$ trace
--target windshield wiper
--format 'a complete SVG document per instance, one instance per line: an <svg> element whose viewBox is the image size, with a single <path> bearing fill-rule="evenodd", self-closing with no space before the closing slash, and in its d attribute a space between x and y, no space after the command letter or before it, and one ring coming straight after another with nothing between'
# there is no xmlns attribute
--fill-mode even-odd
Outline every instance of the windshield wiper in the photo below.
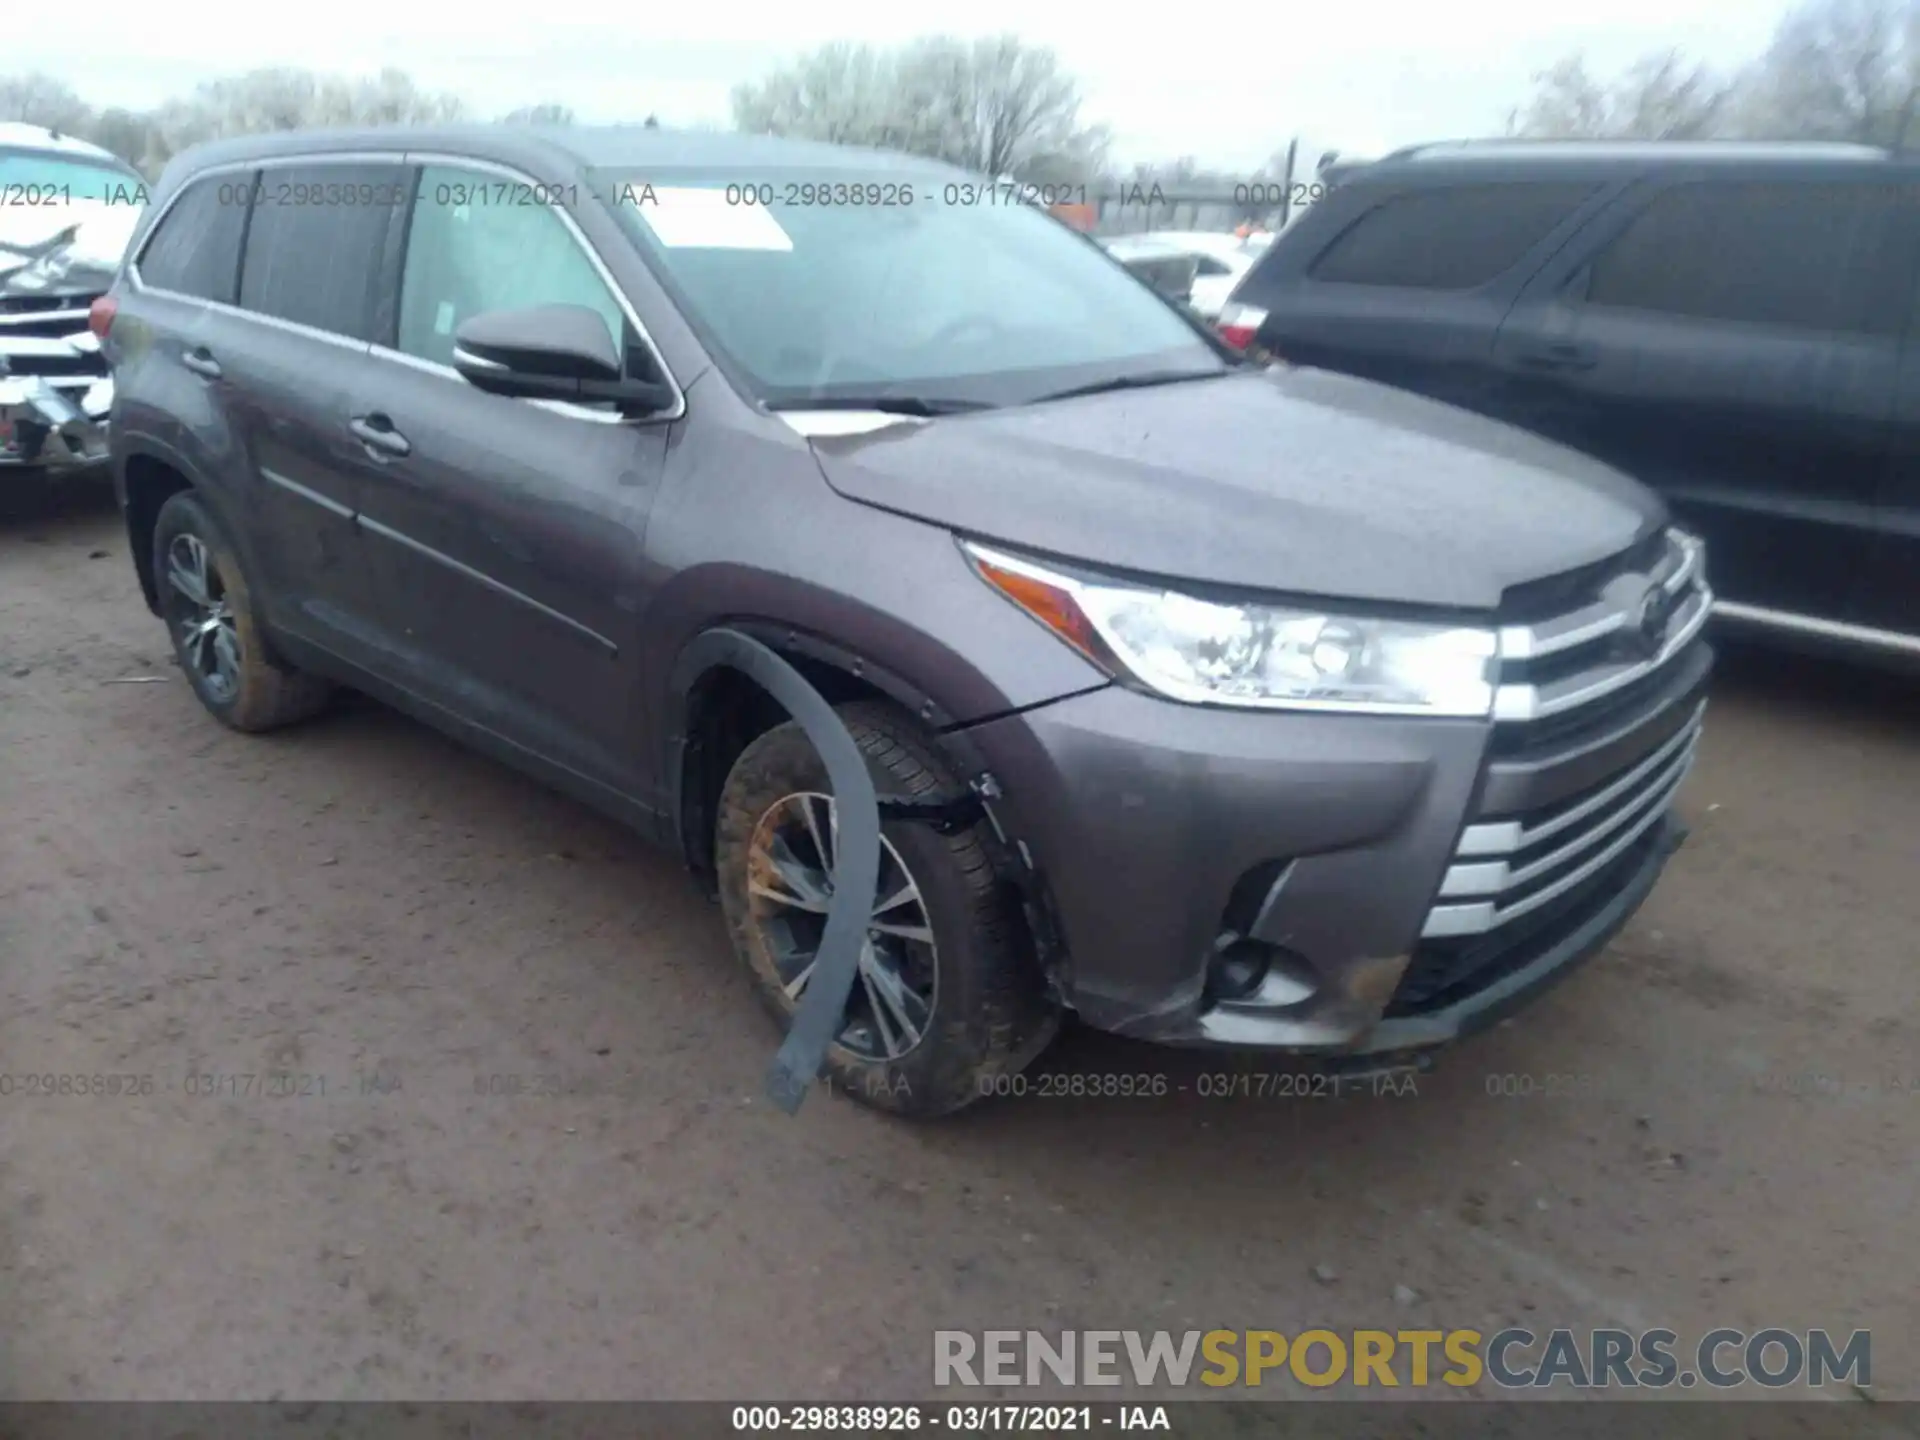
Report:
<svg viewBox="0 0 1920 1440"><path fill-rule="evenodd" d="M931 417L964 413L992 408L987 402L951 397L901 395L837 396L782 401L768 408L776 410L872 411L920 417Z"/></svg>
<svg viewBox="0 0 1920 1440"><path fill-rule="evenodd" d="M1150 371L1077 386L1035 397L1030 403L1060 400L1205 379L1219 378L1234 372L1224 369L1217 371Z"/></svg>

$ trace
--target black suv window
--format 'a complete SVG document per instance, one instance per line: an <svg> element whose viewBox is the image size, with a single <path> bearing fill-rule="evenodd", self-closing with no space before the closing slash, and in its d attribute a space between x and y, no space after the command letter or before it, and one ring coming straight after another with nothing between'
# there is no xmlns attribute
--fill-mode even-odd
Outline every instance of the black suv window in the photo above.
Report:
<svg viewBox="0 0 1920 1440"><path fill-rule="evenodd" d="M161 218L140 254L137 268L143 284L183 295L226 303L234 302L242 239L246 226L248 176L210 176L191 182Z"/></svg>
<svg viewBox="0 0 1920 1440"><path fill-rule="evenodd" d="M1593 184L1504 182L1401 194L1372 209L1340 234L1307 272L1318 281L1437 290L1463 290L1486 284L1510 268L1593 193Z"/></svg>
<svg viewBox="0 0 1920 1440"><path fill-rule="evenodd" d="M240 304L249 310L360 340L378 338L382 274L389 229L401 201L401 166L374 162L270 168L262 171L254 199L241 275Z"/></svg>
<svg viewBox="0 0 1920 1440"><path fill-rule="evenodd" d="M1861 184L1695 183L1660 194L1594 262L1586 300L1590 304L1808 330L1887 335L1899 333L1905 317L1909 269L1895 244L1897 193L1891 186Z"/></svg>

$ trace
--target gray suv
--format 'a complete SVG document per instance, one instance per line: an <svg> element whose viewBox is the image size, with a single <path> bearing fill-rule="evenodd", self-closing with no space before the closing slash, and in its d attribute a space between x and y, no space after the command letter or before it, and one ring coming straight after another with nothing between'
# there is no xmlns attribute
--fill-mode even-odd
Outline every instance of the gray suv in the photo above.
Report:
<svg viewBox="0 0 1920 1440"><path fill-rule="evenodd" d="M1670 806L1695 751L1709 666L1703 552L1647 490L1567 450L1441 404L1329 372L1249 366L1115 261L1009 189L921 160L740 136L503 128L279 134L211 144L171 164L97 321L116 381L110 452L140 584L205 707L234 728L259 731L313 714L339 684L370 693L581 798L677 850L722 905L740 961L794 1036L817 1013L829 1079L875 1104L926 1115L1005 1091L1066 1015L1148 1041L1314 1054L1350 1068L1400 1064L1499 1015L1600 947L1643 901L1682 834ZM869 892L837 901L838 846L876 853ZM826 932L851 915L843 964Z"/></svg>

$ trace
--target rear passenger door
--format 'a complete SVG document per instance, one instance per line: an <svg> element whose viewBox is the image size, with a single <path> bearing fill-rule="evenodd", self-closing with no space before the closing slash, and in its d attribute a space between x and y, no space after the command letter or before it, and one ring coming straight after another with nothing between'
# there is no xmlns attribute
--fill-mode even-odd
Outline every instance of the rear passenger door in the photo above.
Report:
<svg viewBox="0 0 1920 1440"><path fill-rule="evenodd" d="M1726 603L1830 621L1846 617L1871 550L1875 494L1885 460L1916 239L1911 208L1885 177L1834 178L1830 167L1820 178L1681 176L1651 184L1597 221L1534 279L1502 326L1496 356L1506 379L1500 408L1506 417L1608 461L1663 493L1683 521L1707 538L1714 585Z"/></svg>
<svg viewBox="0 0 1920 1440"><path fill-rule="evenodd" d="M267 604L276 624L358 663L377 665L385 647L353 518L360 502L359 443L348 429L349 397L361 379L373 335L387 320L381 276L397 251L403 166L395 159L308 160L259 170L244 245L236 309L215 317L198 356L231 395L232 440L248 479L247 523L262 554Z"/></svg>
<svg viewBox="0 0 1920 1440"><path fill-rule="evenodd" d="M1284 235L1235 293L1236 300L1269 311L1261 342L1294 363L1344 371L1476 409L1485 407L1497 326L1529 275L1603 196L1603 180L1502 180L1408 189L1382 197L1376 189L1357 185L1337 190Z"/></svg>

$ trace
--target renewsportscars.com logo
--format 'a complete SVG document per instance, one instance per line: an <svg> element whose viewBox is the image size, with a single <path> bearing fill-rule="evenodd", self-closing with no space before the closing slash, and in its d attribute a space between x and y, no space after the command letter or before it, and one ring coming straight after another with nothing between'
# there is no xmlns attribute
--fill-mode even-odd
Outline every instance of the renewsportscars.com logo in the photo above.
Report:
<svg viewBox="0 0 1920 1440"><path fill-rule="evenodd" d="M1871 1332L1855 1329L1839 1344L1825 1329L1712 1329L1686 1348L1671 1329L1553 1329L1541 1335L1517 1326L1487 1335L1475 1330L1308 1329L1291 1335L1276 1331L935 1331L933 1360L935 1387L1026 1386L1251 1387L1296 1383L1311 1387L1472 1387L1485 1379L1504 1389L1566 1387L1582 1389L1695 1387L1871 1385Z"/></svg>

